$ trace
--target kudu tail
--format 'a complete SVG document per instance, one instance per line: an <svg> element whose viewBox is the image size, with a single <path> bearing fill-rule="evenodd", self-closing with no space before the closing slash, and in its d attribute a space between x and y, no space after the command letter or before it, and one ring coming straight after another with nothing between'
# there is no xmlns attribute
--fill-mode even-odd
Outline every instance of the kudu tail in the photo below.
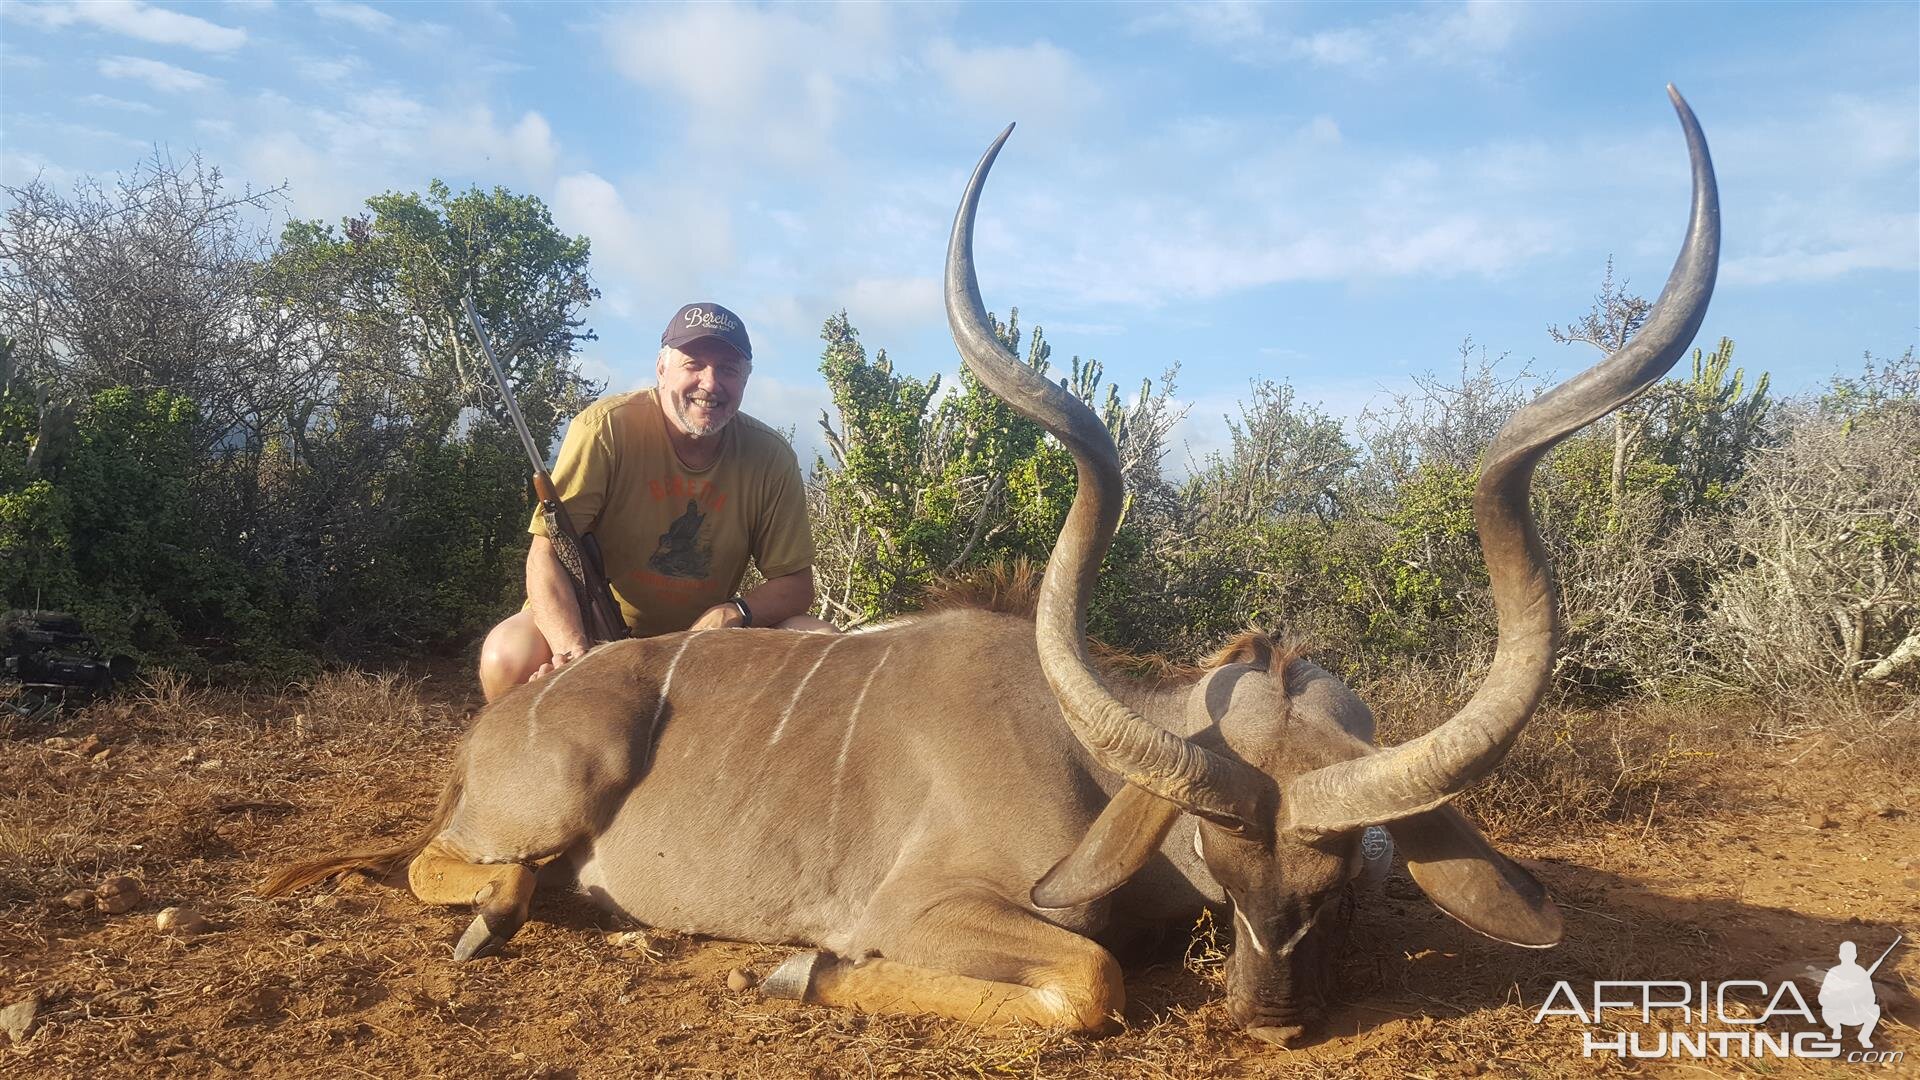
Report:
<svg viewBox="0 0 1920 1080"><path fill-rule="evenodd" d="M386 877L400 870L417 857L446 826L460 800L464 784L466 758L463 746L456 751L452 773L443 789L432 817L416 834L398 845L333 854L285 866L262 883L258 893L265 898L275 898L348 872L359 872L378 877Z"/></svg>

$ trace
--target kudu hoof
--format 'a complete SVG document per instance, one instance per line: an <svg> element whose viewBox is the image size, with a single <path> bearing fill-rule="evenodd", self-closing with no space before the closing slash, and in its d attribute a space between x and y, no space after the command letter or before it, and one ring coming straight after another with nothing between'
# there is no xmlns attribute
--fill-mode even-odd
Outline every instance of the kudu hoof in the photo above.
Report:
<svg viewBox="0 0 1920 1080"><path fill-rule="evenodd" d="M811 984L815 968L823 956L818 952L804 952L794 954L772 971L759 986L765 997L804 1001Z"/></svg>
<svg viewBox="0 0 1920 1080"><path fill-rule="evenodd" d="M496 954L519 927L500 916L483 913L477 915L454 947L453 958L461 962Z"/></svg>

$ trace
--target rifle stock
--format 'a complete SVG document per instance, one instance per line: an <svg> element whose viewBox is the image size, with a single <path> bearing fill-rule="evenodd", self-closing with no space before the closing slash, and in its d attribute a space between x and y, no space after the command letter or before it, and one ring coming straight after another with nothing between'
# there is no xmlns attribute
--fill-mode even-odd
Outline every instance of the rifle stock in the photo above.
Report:
<svg viewBox="0 0 1920 1080"><path fill-rule="evenodd" d="M628 637L626 623L612 594L597 541L591 533L582 533L575 528L562 501L558 499L549 474L543 468L535 471L534 483L555 555L570 577L585 629L595 645Z"/></svg>

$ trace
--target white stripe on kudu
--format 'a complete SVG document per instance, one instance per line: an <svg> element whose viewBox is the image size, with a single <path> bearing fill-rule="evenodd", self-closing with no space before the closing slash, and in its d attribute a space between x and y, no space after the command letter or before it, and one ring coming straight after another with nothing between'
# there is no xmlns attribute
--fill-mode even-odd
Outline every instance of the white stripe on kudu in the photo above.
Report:
<svg viewBox="0 0 1920 1080"><path fill-rule="evenodd" d="M860 713L866 696L892 651L893 646L889 645L868 676L853 704L838 752L831 782L832 793L828 824L828 836L837 836L837 821L840 810L840 786Z"/></svg>
<svg viewBox="0 0 1920 1080"><path fill-rule="evenodd" d="M853 705L836 761L834 777L836 786L846 763L856 724L865 698L875 679L891 653L893 647L889 645L870 673Z"/></svg>
<svg viewBox="0 0 1920 1080"><path fill-rule="evenodd" d="M830 640L813 666L801 680L770 737L769 746L777 744L782 737L786 726L792 715L794 708L800 699L811 679L818 670L832 649L847 638L843 636L838 636Z"/></svg>
<svg viewBox="0 0 1920 1080"><path fill-rule="evenodd" d="M657 728L667 702L675 670L680 660L696 635L689 633L669 664L663 677L655 710L652 720L652 727Z"/></svg>

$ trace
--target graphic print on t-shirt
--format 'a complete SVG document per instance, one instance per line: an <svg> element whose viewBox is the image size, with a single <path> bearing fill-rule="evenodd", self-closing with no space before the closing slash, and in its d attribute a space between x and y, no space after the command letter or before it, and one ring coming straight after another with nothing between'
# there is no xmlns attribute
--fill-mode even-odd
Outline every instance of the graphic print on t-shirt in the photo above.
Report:
<svg viewBox="0 0 1920 1080"><path fill-rule="evenodd" d="M712 538L702 529L708 515L702 512L696 498L687 500L685 512L671 522L666 532L659 534L657 545L648 562L650 568L669 577L702 580L710 576L712 564Z"/></svg>

